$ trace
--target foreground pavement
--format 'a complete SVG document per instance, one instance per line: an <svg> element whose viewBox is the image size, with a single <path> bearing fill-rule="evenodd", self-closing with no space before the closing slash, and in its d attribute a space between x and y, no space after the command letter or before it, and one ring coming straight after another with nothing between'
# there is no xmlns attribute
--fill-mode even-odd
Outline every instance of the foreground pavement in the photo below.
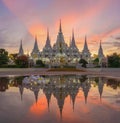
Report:
<svg viewBox="0 0 120 123"><path fill-rule="evenodd" d="M99 76L103 76L107 77L120 79L120 68L95 68L81 69L85 71L84 72L80 71L48 71L48 69L44 68L0 68L0 77L11 76L20 76L35 75L90 75Z"/></svg>

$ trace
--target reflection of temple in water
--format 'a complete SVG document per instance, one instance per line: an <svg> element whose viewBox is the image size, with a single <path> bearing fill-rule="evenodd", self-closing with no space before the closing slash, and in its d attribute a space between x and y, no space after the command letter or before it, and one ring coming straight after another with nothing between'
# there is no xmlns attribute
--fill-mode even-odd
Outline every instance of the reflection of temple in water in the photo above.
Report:
<svg viewBox="0 0 120 123"><path fill-rule="evenodd" d="M104 83L105 83L103 78L99 78L98 87L99 92L100 96L100 100L101 100L103 91Z"/></svg>
<svg viewBox="0 0 120 123"><path fill-rule="evenodd" d="M72 107L74 112L74 108L77 95L79 91L79 89L82 90L84 97L85 101L85 105L87 103L87 99L90 91L91 86L94 87L97 85L99 94L100 95L100 99L101 101L104 85L106 82L106 86L109 86L113 88L114 89L119 86L120 86L120 81L115 82L117 81L115 80L107 79L103 77L99 77L81 76L76 76L78 75L70 76L66 76L60 75L62 76L45 76L45 83L41 83L41 84L34 83L26 84L26 85L22 83L23 77L13 78L0 78L0 90L1 92L5 91L11 87L18 87L21 97L21 101L23 96L24 90L24 88L31 90L33 93L34 94L36 103L37 103L38 98L40 89L42 90L46 98L48 106L48 111L50 110L49 108L50 106L51 96L53 96L56 98L61 118L62 118L62 112L64 108L64 104L66 97L68 97L69 96L72 102ZM112 83L109 82L113 81L112 82Z"/></svg>
<svg viewBox="0 0 120 123"><path fill-rule="evenodd" d="M89 80L89 77L88 79L83 82L82 82L81 86L83 90L85 99L85 103L87 103L87 99L89 90L90 90L91 84Z"/></svg>
<svg viewBox="0 0 120 123"><path fill-rule="evenodd" d="M75 101L80 88L83 92L85 101L85 105L87 102L88 94L90 90L92 82L90 77L84 76L47 76L45 77L46 83L44 85L38 84L39 85L35 84L23 85L23 87L24 87L31 90L34 93L36 101L37 102L39 90L42 89L47 101L48 107L48 112L49 110L50 102L52 94L56 99L59 110L61 119L62 117L62 113L64 106L65 99L69 96L72 102L72 107L74 112ZM104 78L99 78L98 85L98 91L100 95L100 99L102 94L104 85ZM20 90L20 94L22 94L21 92Z"/></svg>

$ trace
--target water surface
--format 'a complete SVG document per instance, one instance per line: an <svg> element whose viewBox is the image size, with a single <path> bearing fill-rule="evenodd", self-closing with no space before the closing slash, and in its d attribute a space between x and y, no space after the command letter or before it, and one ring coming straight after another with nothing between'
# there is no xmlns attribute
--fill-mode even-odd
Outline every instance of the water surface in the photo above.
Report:
<svg viewBox="0 0 120 123"><path fill-rule="evenodd" d="M118 80L103 77L83 76L76 76L78 75L71 76L67 76L61 75L63 76L43 76L45 79L45 84L39 84L22 85L22 81L24 77L1 77L0 80L0 123L102 123L120 123L120 81Z"/></svg>

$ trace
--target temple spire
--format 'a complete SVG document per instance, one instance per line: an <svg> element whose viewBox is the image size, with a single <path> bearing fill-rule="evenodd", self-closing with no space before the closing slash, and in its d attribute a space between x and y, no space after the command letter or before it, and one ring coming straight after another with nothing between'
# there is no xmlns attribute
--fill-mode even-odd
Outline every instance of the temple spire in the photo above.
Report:
<svg viewBox="0 0 120 123"><path fill-rule="evenodd" d="M72 29L72 38L74 41L74 29Z"/></svg>
<svg viewBox="0 0 120 123"><path fill-rule="evenodd" d="M34 93L36 103L37 105L38 98L39 90L35 90Z"/></svg>
<svg viewBox="0 0 120 123"><path fill-rule="evenodd" d="M87 43L87 36L85 34L85 37L84 48L83 50L85 51L89 51Z"/></svg>
<svg viewBox="0 0 120 123"><path fill-rule="evenodd" d="M84 47L82 51L82 58L88 62L88 66L91 61L91 54L88 48L87 41L87 36L85 35Z"/></svg>
<svg viewBox="0 0 120 123"><path fill-rule="evenodd" d="M39 50L37 42L37 35L35 35L35 41L34 45L33 52L38 52Z"/></svg>
<svg viewBox="0 0 120 123"><path fill-rule="evenodd" d="M60 111L60 118L62 122L62 110L64 109L59 109Z"/></svg>
<svg viewBox="0 0 120 123"><path fill-rule="evenodd" d="M87 104L87 96L89 95L84 95L85 97L85 104Z"/></svg>
<svg viewBox="0 0 120 123"><path fill-rule="evenodd" d="M75 46L75 42L74 33L74 29L72 29L72 41L71 42L72 46Z"/></svg>
<svg viewBox="0 0 120 123"><path fill-rule="evenodd" d="M73 108L72 106L73 109L73 113L74 111L75 101L75 97L73 97L72 100Z"/></svg>
<svg viewBox="0 0 120 123"><path fill-rule="evenodd" d="M103 89L104 87L104 83L103 78L99 77L98 88L99 93L100 97L100 102L102 98Z"/></svg>
<svg viewBox="0 0 120 123"><path fill-rule="evenodd" d="M21 102L22 100L24 88L21 84L19 87L20 97L21 95Z"/></svg>
<svg viewBox="0 0 120 123"><path fill-rule="evenodd" d="M46 46L50 46L51 47L49 35L49 29L47 27L47 35Z"/></svg>
<svg viewBox="0 0 120 123"><path fill-rule="evenodd" d="M98 54L99 58L103 58L104 56L102 46L101 41L100 39L100 44Z"/></svg>
<svg viewBox="0 0 120 123"><path fill-rule="evenodd" d="M89 81L89 79L83 83L82 87L84 94L85 104L87 104L87 99L89 91L91 87L91 85Z"/></svg>
<svg viewBox="0 0 120 123"><path fill-rule="evenodd" d="M58 51L59 53L59 47L61 43L63 44L64 43L65 45L64 37L62 32L61 19L60 22L59 29L58 33L56 43L58 47L57 49L58 49L57 53ZM53 48L54 50L54 45ZM66 47L67 47L67 46L66 45Z"/></svg>
<svg viewBox="0 0 120 123"><path fill-rule="evenodd" d="M47 40L49 40L49 29L47 27Z"/></svg>
<svg viewBox="0 0 120 123"><path fill-rule="evenodd" d="M50 106L49 108L51 98L52 92L45 89L44 88L44 93L46 97L48 108L48 113L50 110Z"/></svg>
<svg viewBox="0 0 120 123"><path fill-rule="evenodd" d="M62 33L62 29L61 22L61 18L60 21L59 32Z"/></svg>
<svg viewBox="0 0 120 123"><path fill-rule="evenodd" d="M24 55L24 53L22 45L22 41L21 39L20 46L18 56L20 56Z"/></svg>

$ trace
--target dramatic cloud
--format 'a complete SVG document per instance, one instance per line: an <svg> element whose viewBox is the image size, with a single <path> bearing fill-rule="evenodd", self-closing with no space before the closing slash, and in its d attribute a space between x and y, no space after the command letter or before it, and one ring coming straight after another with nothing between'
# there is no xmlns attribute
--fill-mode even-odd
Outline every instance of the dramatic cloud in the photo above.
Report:
<svg viewBox="0 0 120 123"><path fill-rule="evenodd" d="M120 41L120 37L116 37L115 39Z"/></svg>
<svg viewBox="0 0 120 123"><path fill-rule="evenodd" d="M59 26L59 21L61 18L62 22L62 27L65 39L65 40L69 45L69 43L71 36L72 28L74 28L76 43L77 44L79 49L82 50L84 42L84 38L87 34L89 47L92 52L97 53L99 45L99 41L102 40L105 49L105 53L108 53L107 48L107 47L111 48L115 45L111 43L111 42L115 42L116 39L111 38L111 36L116 37L120 32L120 17L118 11L119 11L119 7L120 1L118 0L64 0L2 0L0 3L0 46L5 46L5 49L7 43L9 44L13 42L14 44L18 44L19 45L20 40L23 39L24 41L24 45L25 49L32 50L33 45L34 41L34 37L37 33L39 48L40 46L40 50L42 49L45 43L46 37L46 30L48 26L50 31L51 44L53 44L56 40L58 30ZM110 44L109 46L105 42L109 42L110 40L111 47ZM17 46L16 49L14 47L14 51L17 51ZM7 47L9 51L9 49L11 48Z"/></svg>
<svg viewBox="0 0 120 123"><path fill-rule="evenodd" d="M114 42L114 46L118 48L119 50L120 46L120 41L118 42Z"/></svg>

